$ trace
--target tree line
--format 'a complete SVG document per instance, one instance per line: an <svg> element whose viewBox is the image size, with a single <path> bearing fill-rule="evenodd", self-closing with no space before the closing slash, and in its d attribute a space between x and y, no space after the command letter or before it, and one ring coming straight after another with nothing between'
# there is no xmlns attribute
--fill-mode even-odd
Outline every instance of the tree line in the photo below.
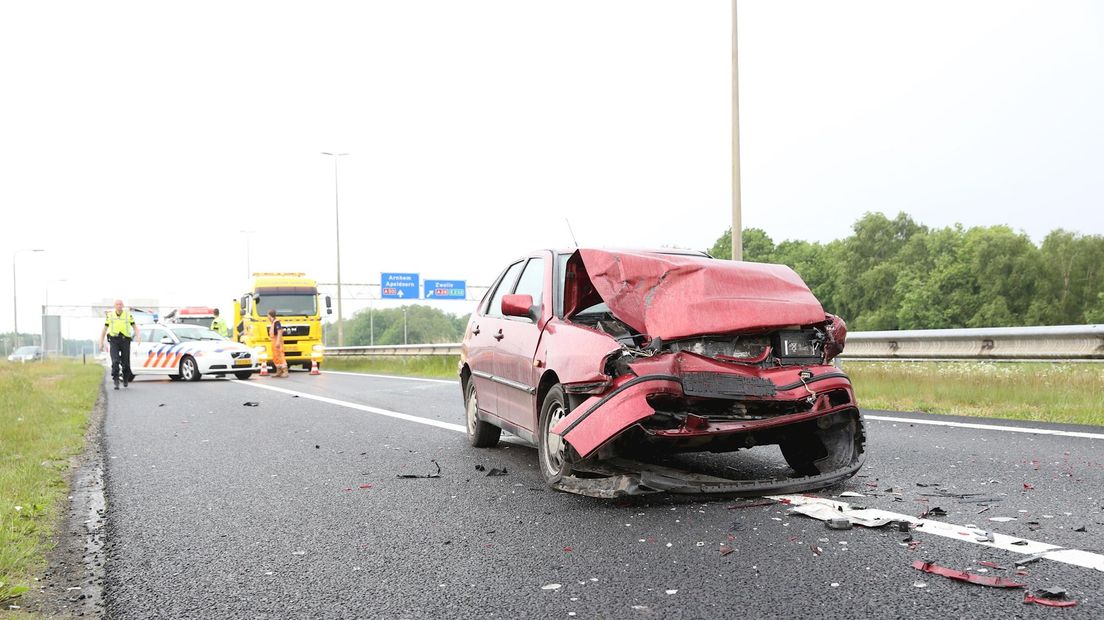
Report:
<svg viewBox="0 0 1104 620"><path fill-rule="evenodd" d="M386 345L411 344L436 344L461 342L470 314L454 315L429 306L421 305L407 305L405 309L405 340L404 335L404 308L366 309L358 312L344 322L344 340L346 346ZM336 325L326 325L325 342L326 346L337 346L337 332Z"/></svg>
<svg viewBox="0 0 1104 620"><path fill-rule="evenodd" d="M776 244L762 229L745 229L743 238L744 260L787 264L803 278L828 311L844 318L852 330L879 330L1054 325L1104 322L1104 235L1083 235L1060 229L1050 232L1039 246L1007 226L928 228L902 213L891 219L880 213L867 213L853 225L851 236L826 243L786 240ZM718 238L709 253L716 258L731 259L731 228Z"/></svg>

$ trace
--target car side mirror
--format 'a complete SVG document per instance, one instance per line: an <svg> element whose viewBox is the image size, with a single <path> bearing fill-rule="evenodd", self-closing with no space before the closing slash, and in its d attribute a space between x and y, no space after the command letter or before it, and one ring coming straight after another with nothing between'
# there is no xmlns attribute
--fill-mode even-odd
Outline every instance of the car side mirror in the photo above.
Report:
<svg viewBox="0 0 1104 620"><path fill-rule="evenodd" d="M166 344L170 345L175 343L171 337L165 336L160 340L161 344Z"/></svg>
<svg viewBox="0 0 1104 620"><path fill-rule="evenodd" d="M332 314L333 312L331 305L331 297L329 296L325 296L325 304L327 312L327 314Z"/></svg>
<svg viewBox="0 0 1104 620"><path fill-rule="evenodd" d="M533 306L533 299L531 295L525 294L512 294L503 296L501 304L503 315L528 318L535 321L536 310Z"/></svg>

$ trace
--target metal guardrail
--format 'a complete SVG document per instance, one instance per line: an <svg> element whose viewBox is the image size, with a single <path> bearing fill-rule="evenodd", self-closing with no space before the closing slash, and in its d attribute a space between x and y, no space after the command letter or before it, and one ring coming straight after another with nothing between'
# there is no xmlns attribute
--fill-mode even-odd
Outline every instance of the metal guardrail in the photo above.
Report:
<svg viewBox="0 0 1104 620"><path fill-rule="evenodd" d="M883 331L855 332L848 334L845 351L840 357L845 360L916 360L951 361L958 360L1059 361L1104 361L1104 325L1072 325L1063 326ZM338 357L369 356L459 355L460 343L443 344L326 347L325 355Z"/></svg>

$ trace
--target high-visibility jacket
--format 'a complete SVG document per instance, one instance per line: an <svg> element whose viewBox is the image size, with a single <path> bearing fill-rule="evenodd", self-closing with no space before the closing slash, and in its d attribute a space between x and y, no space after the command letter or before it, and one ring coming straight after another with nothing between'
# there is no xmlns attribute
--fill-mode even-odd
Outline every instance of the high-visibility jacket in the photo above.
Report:
<svg viewBox="0 0 1104 620"><path fill-rule="evenodd" d="M122 336L129 338L133 338L133 330L134 320L128 309L124 309L120 315L113 311L109 311L106 316L105 325L107 328L107 335L110 337Z"/></svg>
<svg viewBox="0 0 1104 620"><path fill-rule="evenodd" d="M212 321L210 325L210 329L216 332L224 337L229 337L229 329L226 323L219 317L215 317Z"/></svg>

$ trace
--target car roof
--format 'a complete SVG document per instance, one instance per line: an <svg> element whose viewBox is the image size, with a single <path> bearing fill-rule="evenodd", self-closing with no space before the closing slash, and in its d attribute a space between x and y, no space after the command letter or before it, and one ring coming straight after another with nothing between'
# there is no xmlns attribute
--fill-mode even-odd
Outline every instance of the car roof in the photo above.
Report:
<svg viewBox="0 0 1104 620"><path fill-rule="evenodd" d="M622 252L631 253L644 253L666 255L673 255L706 258L713 258L709 254L703 251L680 248L577 248L565 248L567 249L553 250L556 254L572 254L581 249L596 249L607 252L616 253Z"/></svg>

